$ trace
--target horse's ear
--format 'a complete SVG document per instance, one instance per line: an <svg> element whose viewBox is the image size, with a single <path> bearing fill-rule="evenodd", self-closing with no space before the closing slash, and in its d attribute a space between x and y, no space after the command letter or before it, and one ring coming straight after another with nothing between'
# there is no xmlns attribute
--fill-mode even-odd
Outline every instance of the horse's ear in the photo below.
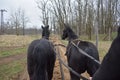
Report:
<svg viewBox="0 0 120 80"><path fill-rule="evenodd" d="M42 27L41 25L42 29L44 29L43 25Z"/></svg>

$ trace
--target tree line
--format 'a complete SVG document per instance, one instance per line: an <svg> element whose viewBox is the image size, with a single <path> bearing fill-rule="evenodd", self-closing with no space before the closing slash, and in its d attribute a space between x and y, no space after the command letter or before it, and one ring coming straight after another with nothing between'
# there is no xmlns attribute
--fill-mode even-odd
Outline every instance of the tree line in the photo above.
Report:
<svg viewBox="0 0 120 80"><path fill-rule="evenodd" d="M61 34L64 26L64 23L69 23L69 24L74 31L75 31L77 35L87 35L89 40L90 39L93 37L91 36L98 33L100 34L104 34L106 35L105 38L106 40L106 37L110 40L111 40L111 34L116 31L118 26L119 26L120 20L120 10L119 12L120 6L120 0L37 0L36 2L37 8L41 11L40 16L41 14L40 19L42 19L42 23L45 25L49 25L51 27L51 31L55 32L53 33ZM17 34L15 35L23 34L23 36L26 32L24 31L29 31L30 33L31 29L33 33L39 33L39 29L38 32L36 27L35 27L25 30L27 23L30 22L29 18L26 16L25 11L19 8L17 10L12 13L11 14L6 24L4 24L4 31L5 29L7 34L8 33Z"/></svg>
<svg viewBox="0 0 120 80"><path fill-rule="evenodd" d="M112 32L116 31L117 27L119 26L120 20L120 13L119 8L120 10L119 4L120 6L120 0L41 0L37 0L36 2L38 6L38 7L41 11L42 15L41 14L42 21L44 25L48 25L49 24L54 31L54 32L59 34L62 33L63 25L65 23L69 23L76 33L78 35L87 35L90 40L91 38L91 36L96 33L96 27L100 34L106 34L106 38L107 36L110 41Z"/></svg>
<svg viewBox="0 0 120 80"><path fill-rule="evenodd" d="M7 22L2 23L5 25L2 25L0 29L0 34L6 34L21 35L33 35L40 34L41 33L41 29L37 29L37 26L33 26L28 28L25 27L29 26L26 24L30 23L30 21L29 17L26 16L28 15L26 15L24 10L20 8L18 8L18 9L13 11L10 15L6 21ZM3 26L3 32L2 30L2 26Z"/></svg>

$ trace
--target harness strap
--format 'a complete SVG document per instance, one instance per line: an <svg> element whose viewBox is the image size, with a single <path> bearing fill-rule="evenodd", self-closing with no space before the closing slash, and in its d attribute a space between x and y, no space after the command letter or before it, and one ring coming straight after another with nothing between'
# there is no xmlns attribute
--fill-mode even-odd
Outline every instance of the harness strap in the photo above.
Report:
<svg viewBox="0 0 120 80"><path fill-rule="evenodd" d="M76 40L72 40L69 44L71 44L72 41L75 45L75 42L77 42L76 45L78 46L79 45L81 41L78 39L74 39ZM68 54L72 46L70 46L67 50L65 54L66 56Z"/></svg>
<svg viewBox="0 0 120 80"><path fill-rule="evenodd" d="M77 46L74 42L71 42L73 45L74 46L78 49L79 52L86 56L94 61L98 64L100 65L100 62L93 57L89 55L84 51Z"/></svg>

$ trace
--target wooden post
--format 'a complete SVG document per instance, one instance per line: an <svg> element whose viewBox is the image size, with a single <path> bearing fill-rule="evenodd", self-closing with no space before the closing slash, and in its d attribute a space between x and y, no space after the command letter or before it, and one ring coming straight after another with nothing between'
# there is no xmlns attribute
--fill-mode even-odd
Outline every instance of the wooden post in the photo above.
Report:
<svg viewBox="0 0 120 80"><path fill-rule="evenodd" d="M59 60L60 68L61 76L62 80L66 80L64 78L64 74L62 64L60 61L61 55L60 57L59 47L56 47L58 59Z"/></svg>

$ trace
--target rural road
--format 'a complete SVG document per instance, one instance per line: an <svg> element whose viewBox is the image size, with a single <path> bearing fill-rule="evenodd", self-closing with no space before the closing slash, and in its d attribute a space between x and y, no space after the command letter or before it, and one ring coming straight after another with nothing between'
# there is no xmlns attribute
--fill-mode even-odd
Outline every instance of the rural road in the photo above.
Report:
<svg viewBox="0 0 120 80"><path fill-rule="evenodd" d="M15 60L19 60L24 58L28 55L24 54L16 54L18 55L10 56L5 58L1 58L0 61L0 65L3 64L7 64ZM51 80L61 80L62 79L60 70L60 66L58 58L57 57L55 64L53 75L53 79ZM27 71L27 66L26 61L24 65L23 63L24 68L23 72L19 73L18 73L17 77L16 77L9 80L29 80L29 77ZM67 60L65 55L66 49L64 47L60 46L56 46L57 50L59 50L60 55L62 59L66 64L67 62ZM64 73L64 77L65 75L64 79L66 80L70 80L70 77L68 69L62 65ZM60 40L56 37L52 38L51 37L51 41L55 44L62 44ZM85 74L83 75L88 77L88 74Z"/></svg>

